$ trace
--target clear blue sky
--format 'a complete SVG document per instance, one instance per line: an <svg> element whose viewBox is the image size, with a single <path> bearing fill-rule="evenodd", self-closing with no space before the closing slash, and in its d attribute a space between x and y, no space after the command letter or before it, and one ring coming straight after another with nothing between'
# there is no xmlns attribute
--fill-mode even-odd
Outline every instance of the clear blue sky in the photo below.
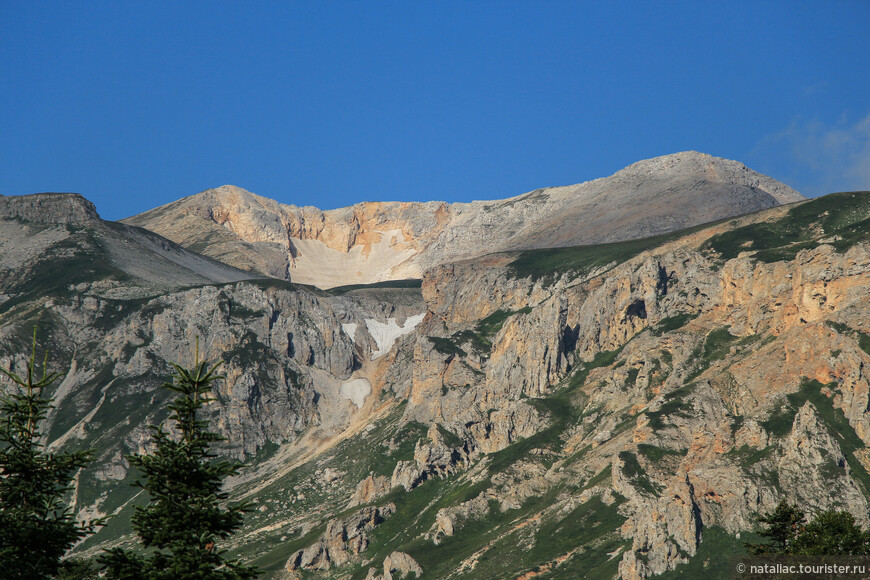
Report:
<svg viewBox="0 0 870 580"><path fill-rule="evenodd" d="M870 186L870 2L697 2L511 2L325 1L51 1L0 0L0 194L13 195L44 191L77 191L94 201L105 219L119 219L226 182L287 203L331 208L371 200L465 200L507 197L545 186L569 184L607 175L639 159L690 149L739 160L808 194Z"/></svg>

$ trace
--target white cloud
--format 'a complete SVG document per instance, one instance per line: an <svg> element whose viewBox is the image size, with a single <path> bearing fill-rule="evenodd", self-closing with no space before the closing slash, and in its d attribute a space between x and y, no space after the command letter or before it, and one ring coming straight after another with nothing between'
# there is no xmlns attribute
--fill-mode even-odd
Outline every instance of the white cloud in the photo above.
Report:
<svg viewBox="0 0 870 580"><path fill-rule="evenodd" d="M836 191L859 190L870 190L870 113L853 123L845 114L836 122L827 124L816 119L811 120L795 119L785 130L767 137L755 148L752 155L768 166L779 167L778 177L806 195L813 196Z"/></svg>

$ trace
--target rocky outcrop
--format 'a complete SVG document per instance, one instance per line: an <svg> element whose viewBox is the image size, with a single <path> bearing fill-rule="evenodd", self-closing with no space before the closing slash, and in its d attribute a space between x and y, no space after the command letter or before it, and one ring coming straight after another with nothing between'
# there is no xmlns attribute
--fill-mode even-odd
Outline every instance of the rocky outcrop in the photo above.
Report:
<svg viewBox="0 0 870 580"><path fill-rule="evenodd" d="M38 223L51 224L84 224L100 220L94 204L77 193L39 193L30 195L5 197L0 195L0 219L15 220Z"/></svg>
<svg viewBox="0 0 870 580"><path fill-rule="evenodd" d="M464 467L469 457L469 449L464 446L452 448L446 444L437 424L432 424L428 430L427 440L420 440L416 443L414 453L414 461L398 461L391 477L390 487L396 487L400 486L409 491L424 481L435 476L443 478Z"/></svg>
<svg viewBox="0 0 870 580"><path fill-rule="evenodd" d="M552 294L552 289L542 280L535 282L527 278L518 278L510 274L508 267L516 256L512 252L466 261L452 262L435 267L424 272L422 282L423 297L433 318L452 328L482 319L499 310L514 311L537 304Z"/></svg>
<svg viewBox="0 0 870 580"><path fill-rule="evenodd" d="M397 580L406 578L410 578L412 574L414 578L420 577L424 573L421 567L409 554L402 552L394 551L383 561L383 575L378 575L376 569L370 567L365 580Z"/></svg>
<svg viewBox="0 0 870 580"><path fill-rule="evenodd" d="M546 280L518 279L503 256L433 269L422 286L430 314L399 349L412 372L403 419L431 425L429 437L416 443L414 459L398 460L390 482L413 493L432 477L457 493L463 500L431 509L424 537L436 549L457 536L469 522L491 534L454 568L461 577L485 558L489 563L508 557L504 545L541 549L550 530L614 522L594 542L628 542L628 548L613 551L621 578L644 578L675 570L693 558L713 531L733 539L784 498L793 498L812 512L846 506L862 521L866 518L867 428L868 365L866 304L870 270L866 243L837 247L835 238L795 250L789 259L763 261L749 251L725 261L704 245L711 236L757 220L775 221L787 213L776 209L765 216L720 225L597 270L572 275L570 269ZM508 280L496 301L501 308L451 311L451 304L485 304L488 280ZM436 423L462 438L467 457L450 468L448 453L458 447L437 442ZM577 560L588 544L553 555L537 566L557 572ZM576 520L570 514L609 509L617 514ZM551 498L546 507L533 507L543 497ZM472 485L475 494L461 495Z"/></svg>
<svg viewBox="0 0 870 580"><path fill-rule="evenodd" d="M319 540L307 548L298 551L289 558L285 567L288 571L301 570L326 570L344 565L368 548L368 532L395 512L395 504L388 504L381 507L370 507L362 509L343 520L331 520L327 525L326 530ZM399 565L409 565L408 561L400 557L395 562ZM390 569L389 567L385 564L385 572Z"/></svg>
<svg viewBox="0 0 870 580"><path fill-rule="evenodd" d="M61 357L80 349L55 399L65 412L49 416L49 443L104 447L99 467L79 475L80 488L100 497L96 508L124 503L108 493L129 478L123 452L148 449L148 422L160 422L159 360L184 360L191 337L201 333L204 352L224 360L227 377L210 409L211 424L232 438L224 452L238 457L264 454L231 487L234 496L260 503L232 549L274 559L290 538L318 538L294 554L285 572L318 578L342 575L377 578L420 574L409 559L417 558L432 577L473 577L485 569L495 577L582 577L601 572L640 579L676 570L703 552L708 539L740 548L740 535L782 499L799 502L809 512L845 507L867 525L870 427L870 320L867 309L870 259L864 224L870 213L870 201L843 208L842 200L818 201L725 222L635 254L597 247L562 253L553 272L524 276L512 253L440 266L427 272L421 288L365 288L329 293L272 282L241 282L174 289L161 295L119 298L127 289L121 280L62 287L66 290L32 300L19 293L0 306L6 324L0 328L0 364L21 367L22 330L37 312L52 324ZM409 319L422 316L412 330L383 349L365 321L405 328ZM814 237L764 249L797 215ZM372 524L392 510L402 515L372 534ZM770 235L745 240L741 226ZM580 253L602 251L600 262Z"/></svg>
<svg viewBox="0 0 870 580"><path fill-rule="evenodd" d="M854 510L857 520L866 527L870 522L867 500L858 485L850 476L851 470L839 445L829 432L828 427L821 422L812 404L807 401L796 414L791 431L782 443L776 467L784 492L791 497L800 498L802 508L813 513L830 508L832 498L842 505L848 505ZM817 495L816 491L827 489L828 497Z"/></svg>
<svg viewBox="0 0 870 580"><path fill-rule="evenodd" d="M435 522L427 537L437 545L444 536L453 536L456 529L468 520L484 516L489 510L489 498L486 494L481 494L470 500L461 503L455 506L440 509L435 516Z"/></svg>
<svg viewBox="0 0 870 580"><path fill-rule="evenodd" d="M544 302L530 313L516 315L507 320L494 339L495 346L491 352L486 371L486 382L488 389L493 390L498 396L510 399L518 399L522 396L539 397L546 395L550 389L566 372L568 365L565 355L567 351L565 341L568 310L567 300L555 298Z"/></svg>
<svg viewBox="0 0 870 580"><path fill-rule="evenodd" d="M348 507L370 503L387 493L391 488L391 482L388 478L371 474L367 477L359 482L349 503Z"/></svg>
<svg viewBox="0 0 870 580"><path fill-rule="evenodd" d="M500 413L528 398L548 397L576 383L582 420L565 428L563 457L582 452L591 466L606 458L611 475L606 485L627 500L620 510L627 517L619 532L633 543L619 564L621 577L642 578L672 570L694 556L707 528L719 528L732 535L754 526L756 515L772 509L782 497L797 498L813 512L847 504L860 520L866 516L866 498L853 471L857 462L867 460L860 450L848 457L830 434L832 429L852 431L867 444L868 353L858 345L869 328L865 307L870 270L866 243L841 249L825 242L796 251L792 260L767 261L755 259L752 252L722 262L702 246L704 239L747 221L721 226L624 261L602 274L550 280L531 301L529 280L505 286L521 294L513 304L511 296L498 297L498 304L531 305L531 312L509 314L484 351L476 350L469 334L487 310L450 315L450 303L486 301L482 281L507 276L509 260L480 261L433 270L424 282L424 294L440 315L425 330L443 338L420 339L416 344L414 381L406 417L458 426L478 450L497 451L526 436L508 436L495 445L488 443ZM520 509L525 499L545 492L577 470L557 463L552 469L540 471L527 464L517 479L494 477L492 494L508 509ZM803 403L785 427L774 427L792 403L826 383L820 392L849 425L823 423L813 404ZM469 503L439 511L428 538L450 536ZM558 426L553 413L534 421L530 434ZM767 220L777 220L784 212L771 213ZM579 475L588 479L602 467ZM479 373L462 373L463 368L479 369Z"/></svg>

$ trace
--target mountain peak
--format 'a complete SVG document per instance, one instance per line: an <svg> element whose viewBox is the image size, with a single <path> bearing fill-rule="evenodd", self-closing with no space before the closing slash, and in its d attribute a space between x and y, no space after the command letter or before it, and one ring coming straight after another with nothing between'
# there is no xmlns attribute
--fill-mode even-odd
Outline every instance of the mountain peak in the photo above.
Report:
<svg viewBox="0 0 870 580"><path fill-rule="evenodd" d="M257 198L261 197L241 187L230 184L226 184L215 188L209 189L202 192L199 195L208 193L217 197L223 198L242 197L246 198L248 197Z"/></svg>
<svg viewBox="0 0 870 580"><path fill-rule="evenodd" d="M613 175L631 180L639 178L674 181L684 177L694 178L703 177L712 182L727 184L739 184L757 188L769 194L780 204L791 203L804 200L804 196L792 188L772 178L752 170L741 162L691 150L656 157L636 162Z"/></svg>
<svg viewBox="0 0 870 580"><path fill-rule="evenodd" d="M219 208L233 209L237 211L254 207L267 207L274 210L276 206L281 205L276 201L256 194L241 187L229 184L225 184L216 188L208 189L178 201L189 205L194 212L204 216Z"/></svg>
<svg viewBox="0 0 870 580"><path fill-rule="evenodd" d="M392 279L419 278L425 270L443 263L494 252L622 241L656 235L805 199L794 190L739 163L694 151L687 151L637 162L613 175L577 185L548 188L507 199L456 204L420 203L369 203L326 211L315 208L285 205L230 184L211 189L125 220L243 269L326 288L339 285L377 282Z"/></svg>

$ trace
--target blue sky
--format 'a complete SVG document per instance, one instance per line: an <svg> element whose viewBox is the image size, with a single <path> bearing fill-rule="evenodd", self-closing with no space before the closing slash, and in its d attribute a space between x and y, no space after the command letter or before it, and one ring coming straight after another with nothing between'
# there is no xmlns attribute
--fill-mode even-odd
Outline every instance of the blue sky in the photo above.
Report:
<svg viewBox="0 0 870 580"><path fill-rule="evenodd" d="M608 175L637 160L690 149L739 160L810 195L870 187L870 2L510 2L359 2L97 1L81 2L2 0L0 12L0 194L14 195L45 191L77 191L94 201L104 219L119 219L208 188L231 183L285 203L332 208L369 200L469 200L507 197L545 186L570 184Z"/></svg>

